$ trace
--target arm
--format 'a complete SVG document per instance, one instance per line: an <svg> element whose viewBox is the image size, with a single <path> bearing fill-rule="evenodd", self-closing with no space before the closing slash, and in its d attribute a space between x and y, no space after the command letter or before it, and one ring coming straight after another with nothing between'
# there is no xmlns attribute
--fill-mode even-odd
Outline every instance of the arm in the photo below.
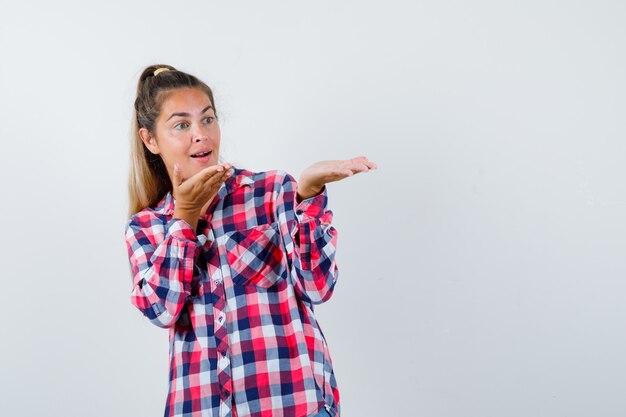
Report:
<svg viewBox="0 0 626 417"><path fill-rule="evenodd" d="M285 244L288 261L296 292L303 300L316 304L323 303L331 297L338 275L338 269L335 258L337 239L337 230L331 225L332 219L332 212L326 209L327 199L327 190L324 185L321 193L297 203L296 198L296 190L297 184L293 177L285 173L284 178L276 182L275 197L275 210Z"/></svg>
<svg viewBox="0 0 626 417"><path fill-rule="evenodd" d="M185 303L190 295L194 266L194 259L196 247L196 237L194 232L185 221L173 218L164 225L151 215L139 214L131 219L126 228L126 241L133 278L133 287L131 295L131 302L155 325L166 328L174 325L178 318ZM153 220L157 220L153 226Z"/></svg>
<svg viewBox="0 0 626 417"><path fill-rule="evenodd" d="M232 174L230 162L205 168L186 179L183 178L181 169L178 165L174 165L173 194L176 199L173 218L165 220L150 212L141 212L132 217L126 228L126 241L133 277L133 289L131 295L131 302L158 327L171 327L176 323L186 302L191 295L191 289L194 272L195 255L202 245L196 245L197 239L194 232L200 213L204 213L218 191L222 183Z"/></svg>
<svg viewBox="0 0 626 417"><path fill-rule="evenodd" d="M327 197L326 184L377 168L377 164L369 160L365 155L346 160L326 160L315 163L303 171L298 184L286 172L282 181L277 181L277 190L275 190L276 211L285 245L289 267L292 272L290 276L295 277L294 287L301 298L315 304L322 303L330 298L338 276L338 271L335 259L337 232L331 225L332 219L332 211L326 209Z"/></svg>

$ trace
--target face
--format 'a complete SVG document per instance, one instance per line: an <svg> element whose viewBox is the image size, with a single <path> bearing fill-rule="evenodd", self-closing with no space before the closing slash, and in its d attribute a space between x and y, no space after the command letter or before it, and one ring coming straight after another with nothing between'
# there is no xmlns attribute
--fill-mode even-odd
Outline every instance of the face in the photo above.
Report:
<svg viewBox="0 0 626 417"><path fill-rule="evenodd" d="M218 159L220 140L220 130L212 104L206 93L200 89L194 88L183 88L170 91L163 100L158 118L155 123L154 133L144 128L140 129L139 134L146 147L153 153L160 155L166 166L170 179L173 179L174 165L179 164L184 179L189 178L204 168L218 163Z"/></svg>

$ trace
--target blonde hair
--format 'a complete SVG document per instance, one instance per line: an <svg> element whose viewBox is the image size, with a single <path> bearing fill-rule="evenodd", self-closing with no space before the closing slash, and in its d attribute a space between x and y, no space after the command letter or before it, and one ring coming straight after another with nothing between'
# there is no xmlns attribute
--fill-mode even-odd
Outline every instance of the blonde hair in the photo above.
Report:
<svg viewBox="0 0 626 417"><path fill-rule="evenodd" d="M209 98L213 107L217 112L211 88L194 76L175 69L174 67L166 65L152 65L145 68L139 79L137 87L137 94L134 105L131 138L131 155L128 185L129 201L129 217L145 208L155 206L167 193L172 191L172 186L164 163L159 155L152 154L143 143L139 135L139 130L144 127L154 134L155 122L159 115L161 105L168 92L181 88L198 88L205 92Z"/></svg>

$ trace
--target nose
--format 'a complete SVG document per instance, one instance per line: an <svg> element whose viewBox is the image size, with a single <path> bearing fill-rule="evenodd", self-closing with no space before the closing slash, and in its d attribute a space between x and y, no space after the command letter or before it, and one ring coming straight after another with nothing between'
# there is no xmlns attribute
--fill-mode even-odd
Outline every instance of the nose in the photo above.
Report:
<svg viewBox="0 0 626 417"><path fill-rule="evenodd" d="M192 133L192 141L195 143L203 141L208 141L210 136L210 131L206 127L201 125L202 124L197 124L191 133Z"/></svg>
<svg viewBox="0 0 626 417"><path fill-rule="evenodd" d="M193 130L192 135L192 139L194 143L203 141L207 141L209 139L209 135L207 131L205 130L200 127Z"/></svg>

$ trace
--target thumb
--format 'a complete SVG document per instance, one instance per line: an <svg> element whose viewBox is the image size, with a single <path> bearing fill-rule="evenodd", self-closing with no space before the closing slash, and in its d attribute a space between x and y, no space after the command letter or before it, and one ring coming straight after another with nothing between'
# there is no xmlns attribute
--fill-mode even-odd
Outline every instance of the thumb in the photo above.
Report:
<svg viewBox="0 0 626 417"><path fill-rule="evenodd" d="M179 165L175 164L174 166L173 181L174 182L173 187L177 188L184 180L182 176L182 171Z"/></svg>

